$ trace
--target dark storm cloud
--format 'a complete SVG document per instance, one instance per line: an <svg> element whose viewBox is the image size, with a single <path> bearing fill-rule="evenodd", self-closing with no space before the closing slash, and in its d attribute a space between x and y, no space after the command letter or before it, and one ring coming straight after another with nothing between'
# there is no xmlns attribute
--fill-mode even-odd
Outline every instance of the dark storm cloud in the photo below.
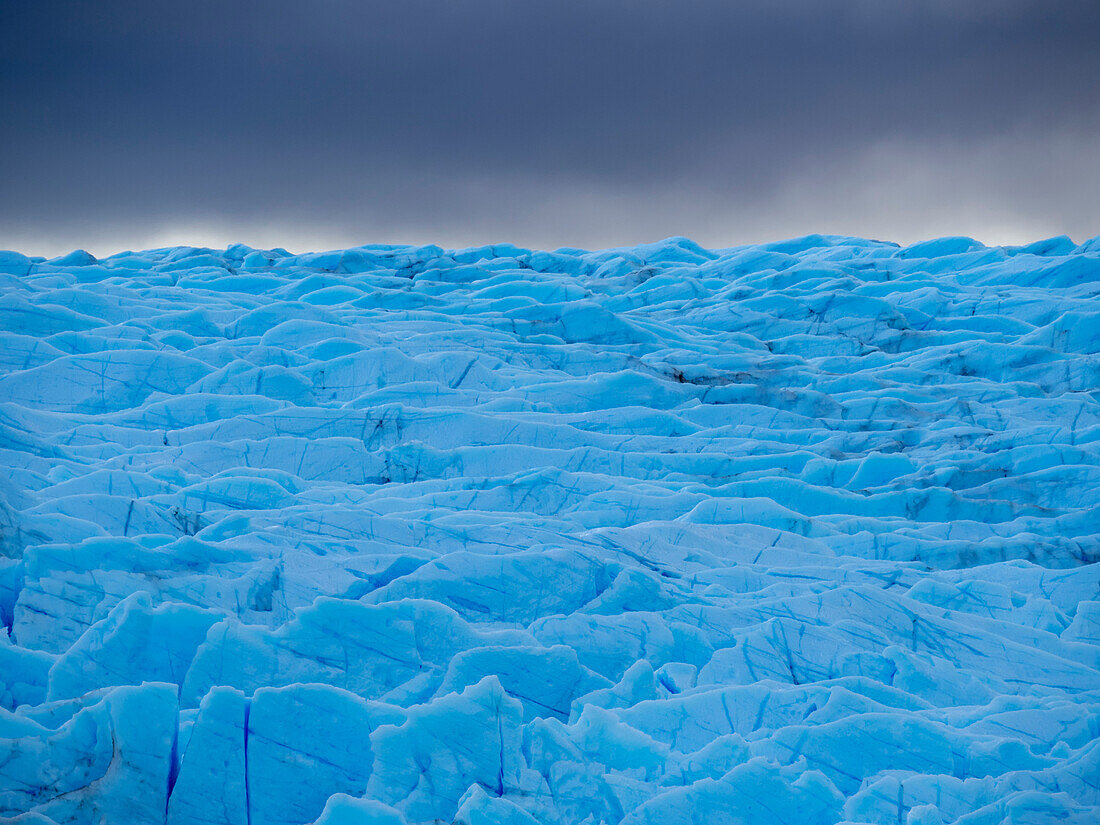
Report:
<svg viewBox="0 0 1100 825"><path fill-rule="evenodd" d="M914 237L945 222L970 233L1067 231L1078 236L1100 233L1100 149L1100 3L1009 0L887 2L823 0L733 3L714 0L503 0L368 2L36 2L9 0L0 5L0 169L6 193L0 205L0 247L25 239L60 250L73 245L130 246L173 226L214 234L293 232L302 243L440 239L455 243L507 238L540 245L622 243L682 232L716 244L819 230Z"/></svg>

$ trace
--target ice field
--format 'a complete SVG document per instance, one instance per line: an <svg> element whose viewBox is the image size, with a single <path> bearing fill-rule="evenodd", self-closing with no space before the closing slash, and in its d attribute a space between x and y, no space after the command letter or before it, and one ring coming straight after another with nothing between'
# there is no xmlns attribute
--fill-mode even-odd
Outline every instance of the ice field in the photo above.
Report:
<svg viewBox="0 0 1100 825"><path fill-rule="evenodd" d="M1100 823L1100 239L990 248L962 237L910 245L817 235L767 245L708 251L685 239L607 251L368 246L326 253L171 248L96 259L83 251L50 260L0 252L0 620L0 822L24 825L420 825L833 825Z"/></svg>

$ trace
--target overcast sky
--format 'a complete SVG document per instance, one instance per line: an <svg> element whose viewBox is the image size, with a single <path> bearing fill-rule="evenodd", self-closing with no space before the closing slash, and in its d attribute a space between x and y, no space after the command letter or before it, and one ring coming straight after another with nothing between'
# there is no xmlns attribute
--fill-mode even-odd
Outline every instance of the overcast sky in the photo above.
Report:
<svg viewBox="0 0 1100 825"><path fill-rule="evenodd" d="M815 232L857 235L906 242L946 234L969 234L989 244L1023 242L1064 233L1079 241L1100 234L1100 4L1097 0L653 0L187 0L0 0L0 246L48 256L83 247L97 254L172 244L280 246L302 251L378 242L429 242L462 247L504 240L540 248L614 246L685 234L710 247L774 240Z"/></svg>

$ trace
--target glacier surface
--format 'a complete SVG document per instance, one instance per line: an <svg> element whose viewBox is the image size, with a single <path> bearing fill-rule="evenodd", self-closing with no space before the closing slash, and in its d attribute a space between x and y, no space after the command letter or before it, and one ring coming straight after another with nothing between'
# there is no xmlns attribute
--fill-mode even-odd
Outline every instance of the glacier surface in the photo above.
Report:
<svg viewBox="0 0 1100 825"><path fill-rule="evenodd" d="M532 825L722 825L1096 823L1100 818L1100 238L1079 246L1063 236L1023 247L988 248L966 237L910 245L817 235L781 243L708 251L683 238L607 251L372 246L300 256L282 250L171 248L96 258L82 251L50 260L0 252L0 793L0 821L25 825L306 825Z"/></svg>

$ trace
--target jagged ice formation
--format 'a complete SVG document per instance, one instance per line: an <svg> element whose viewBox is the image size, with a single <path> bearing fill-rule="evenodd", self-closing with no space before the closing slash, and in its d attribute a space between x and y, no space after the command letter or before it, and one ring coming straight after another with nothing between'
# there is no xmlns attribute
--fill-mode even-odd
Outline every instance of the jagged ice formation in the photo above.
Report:
<svg viewBox="0 0 1100 825"><path fill-rule="evenodd" d="M1010 249L953 237L910 246L820 236L711 252L683 239L603 252L370 246L321 254L176 248L95 258L82 251L52 260L0 253L0 742L0 821L40 825L274 825L456 822L465 825L720 825L1097 823L1100 808L1100 239L1079 246L1064 237Z"/></svg>

